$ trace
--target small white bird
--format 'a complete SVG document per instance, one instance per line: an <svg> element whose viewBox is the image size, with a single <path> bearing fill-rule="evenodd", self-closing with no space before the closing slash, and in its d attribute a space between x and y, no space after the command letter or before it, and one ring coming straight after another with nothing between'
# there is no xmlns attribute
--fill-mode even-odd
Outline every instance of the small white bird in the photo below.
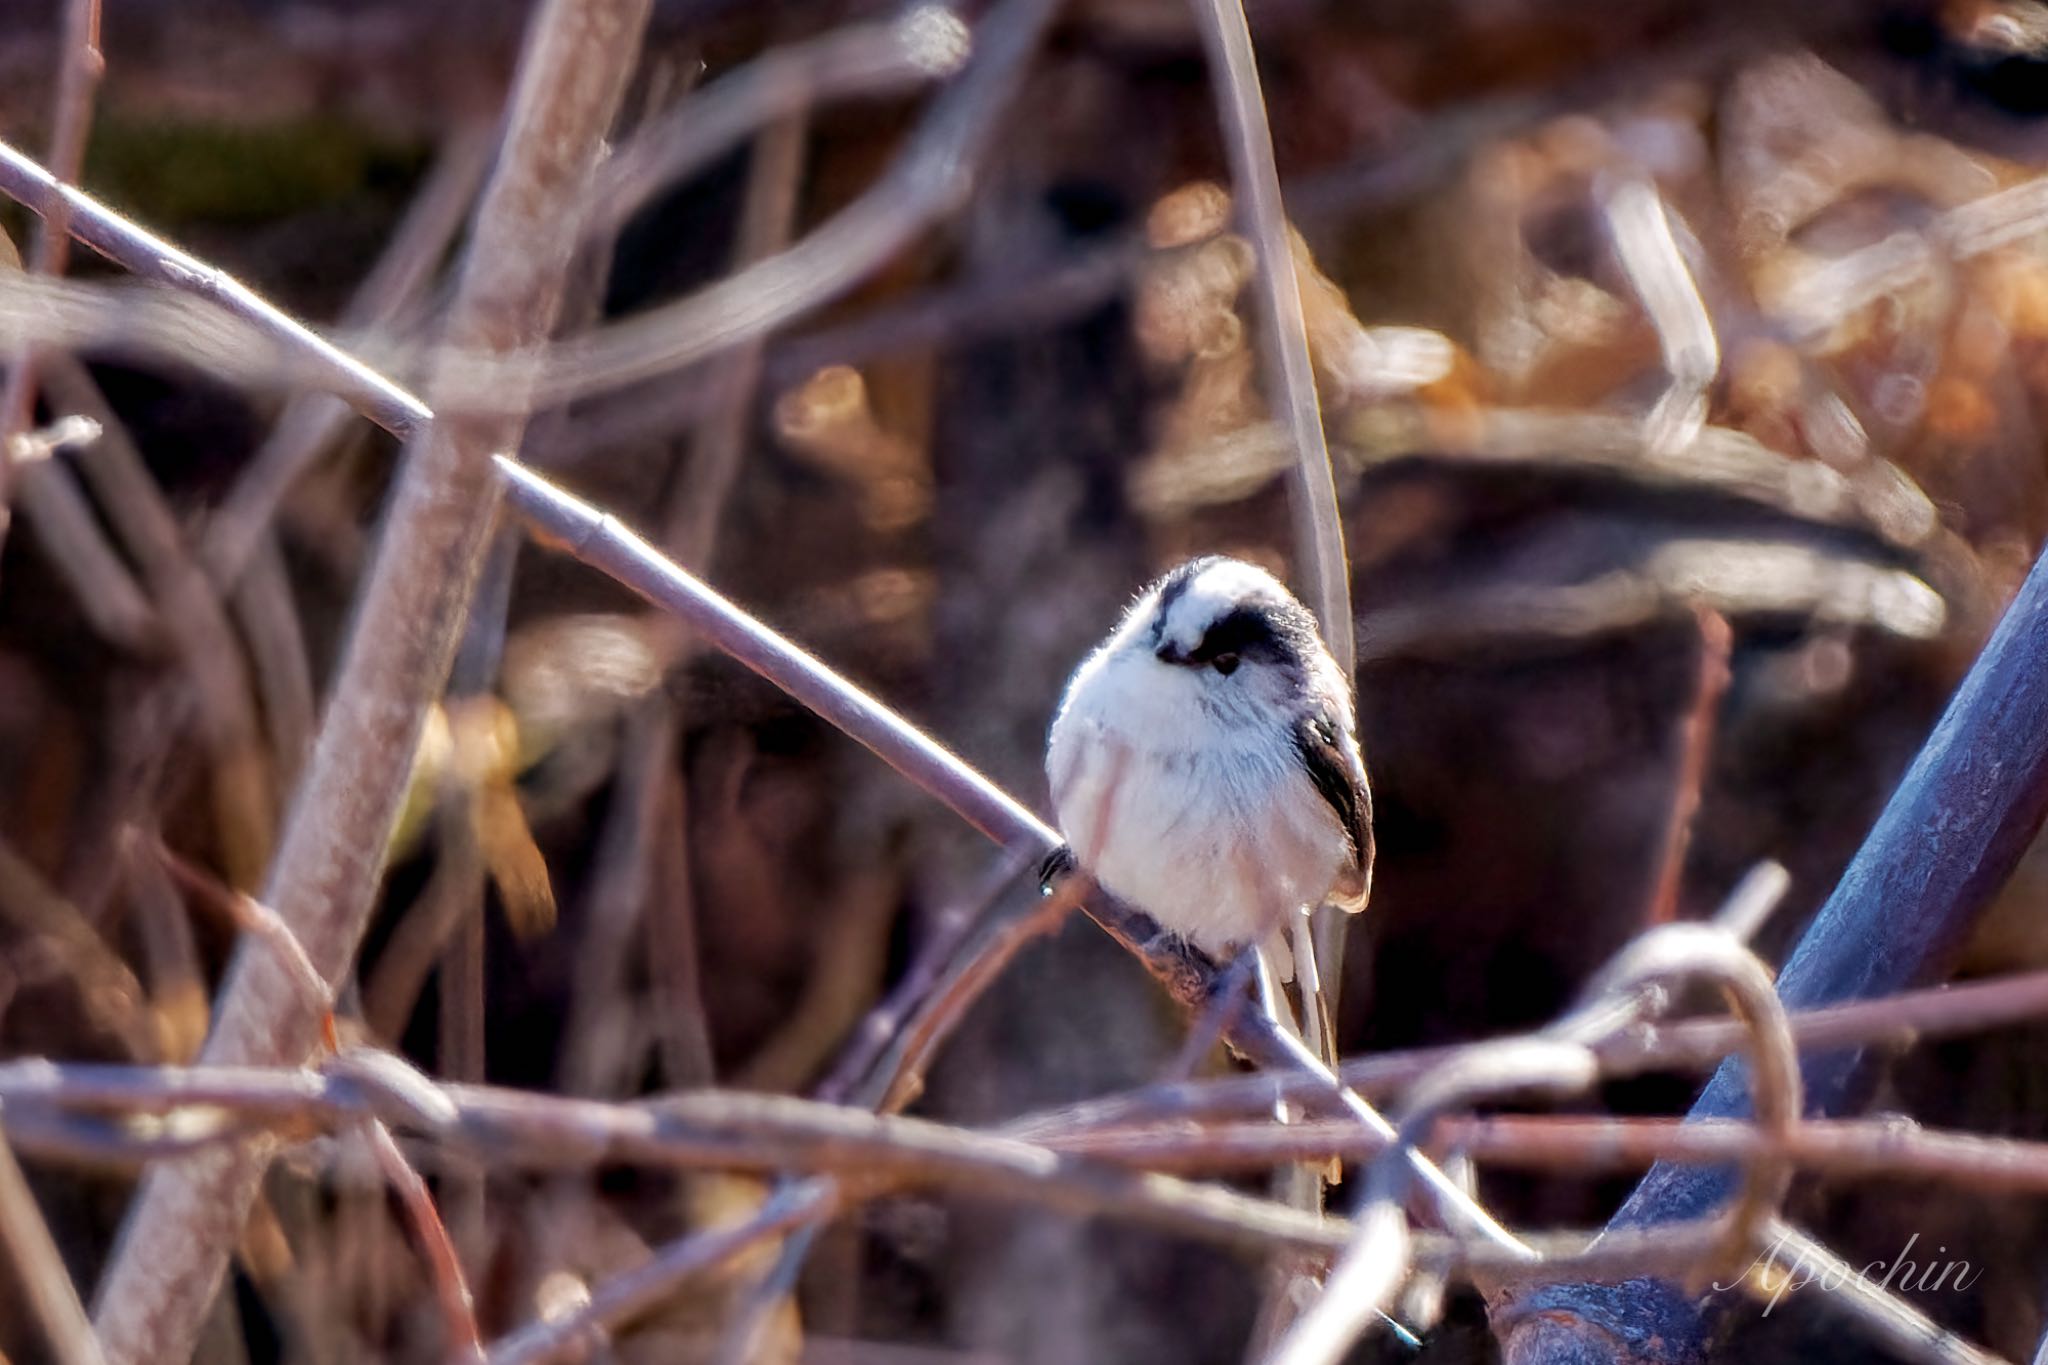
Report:
<svg viewBox="0 0 2048 1365"><path fill-rule="evenodd" d="M1356 913L1368 898L1373 860L1370 789L1354 730L1353 706L1343 672L1324 646L1311 613L1270 573L1240 560L1211 556L1184 563L1144 591L1106 641L1088 656L1069 682L1049 736L1047 767L1057 821L1076 859L1102 886L1220 962L1247 948L1264 949L1282 980L1293 975L1288 931L1325 900Z"/></svg>

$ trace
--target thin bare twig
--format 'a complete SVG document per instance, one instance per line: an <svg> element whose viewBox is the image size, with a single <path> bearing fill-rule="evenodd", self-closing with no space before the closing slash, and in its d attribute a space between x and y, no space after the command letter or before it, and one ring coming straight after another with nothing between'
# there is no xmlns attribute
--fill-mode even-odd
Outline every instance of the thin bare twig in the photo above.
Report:
<svg viewBox="0 0 2048 1365"><path fill-rule="evenodd" d="M1021 850L1005 849L965 901L945 907L911 963L887 998L863 1017L830 1074L814 1090L815 1097L826 1102L846 1102L878 1067L883 1055L903 1033L914 1014L934 992L948 964L1005 889L1019 876L1030 861Z"/></svg>
<svg viewBox="0 0 2048 1365"><path fill-rule="evenodd" d="M0 1128L0 1241L11 1255L33 1312L56 1358L64 1365L102 1365L103 1357L81 1301L4 1132Z"/></svg>
<svg viewBox="0 0 2048 1365"><path fill-rule="evenodd" d="M1678 729L1678 754L1673 770L1671 795L1654 879L1645 905L1644 924L1668 924L1677 918L1686 858L1711 759L1719 705L1730 680L1729 663L1733 633L1724 617L1701 605L1694 610L1698 628L1698 650L1694 694Z"/></svg>
<svg viewBox="0 0 2048 1365"><path fill-rule="evenodd" d="M401 1203L436 1291L436 1298L448 1343L444 1359L479 1362L483 1356L482 1342L461 1262L424 1180L408 1161L381 1120L371 1119L362 1125L361 1132L377 1164Z"/></svg>
<svg viewBox="0 0 2048 1365"><path fill-rule="evenodd" d="M362 1054L347 1054L323 1073L281 1069L128 1066L21 1061L0 1064L0 1094L17 1148L37 1159L90 1166L187 1152L268 1127L293 1135L378 1117L504 1169L569 1170L607 1161L665 1168L764 1171L786 1162L813 1173L853 1175L901 1168L868 1141L827 1141L832 1134L868 1134L886 1145L895 1131L888 1119L871 1128L848 1128L847 1111L836 1104L730 1092L695 1092L685 1099L601 1103L479 1086L421 1084L415 1072L386 1065L367 1082ZM1777 1138L1746 1121L1510 1115L1437 1116L1417 1143L1502 1168L1590 1173L1639 1169L1664 1160L1700 1165L1745 1164L1774 1153L1823 1178L1941 1182L1981 1191L2048 1195L2048 1144L1918 1127L1905 1119L1809 1120ZM1187 1176L1227 1174L1293 1161L1376 1158L1388 1141L1350 1120L1281 1125L1260 1119L1213 1122L1174 1120L1034 1131L1026 1140L1039 1148L1088 1161ZM173 1113L185 1116L170 1129L136 1119Z"/></svg>
<svg viewBox="0 0 2048 1365"><path fill-rule="evenodd" d="M846 732L994 841L1042 856L1060 845L1057 833L988 779L820 661L789 643L666 557L614 517L572 496L518 462L500 455L496 462L512 506L540 535L688 621L699 636L768 679L827 722ZM1144 917L1130 915L1125 924L1147 939L1152 935L1136 923Z"/></svg>
<svg viewBox="0 0 2048 1365"><path fill-rule="evenodd" d="M1482 1165L1514 1169L1592 1173L1643 1169L1662 1160L1697 1165L1746 1164L1777 1150L1801 1170L1828 1178L1939 1181L1985 1191L2048 1193L2048 1145L1920 1128L1904 1119L1804 1120L1784 1139L1769 1138L1747 1121L1490 1115L1439 1117L1421 1141L1431 1150L1455 1152ZM1175 1174L1200 1175L1259 1170L1287 1161L1372 1158L1385 1150L1387 1143L1352 1123L1327 1120L1283 1126L1257 1119L1207 1123L1179 1120L1039 1135L1035 1140L1057 1150Z"/></svg>
<svg viewBox="0 0 2048 1365"><path fill-rule="evenodd" d="M478 561L497 504L489 454L516 442L523 425L523 389L504 397L513 417L445 418L416 436L356 614L316 752L290 817L264 899L291 915L290 928L323 981L336 982L347 967L374 899L377 877L427 709L445 681ZM506 353L537 346L552 327L577 231L571 207L583 191L638 51L649 0L550 0L535 15L514 96L505 145L482 205L447 329L451 345ZM263 1169L261 1152L231 1150L151 1172L139 1194L100 1290L98 1324L112 1360L187 1358ZM298 1060L312 1045L317 1017L269 954L238 953L205 1055L216 1062ZM362 382L357 397L395 403L397 387L336 352L336 365ZM407 422L423 422L429 409L404 394ZM159 273L178 273L174 255L158 254ZM240 301L267 317L270 310L252 295ZM294 323L288 345L309 345Z"/></svg>
<svg viewBox="0 0 2048 1365"><path fill-rule="evenodd" d="M724 1263L752 1245L790 1230L814 1225L832 1216L840 1204L833 1181L816 1180L787 1187L773 1195L754 1216L740 1223L679 1240L642 1266L606 1281L592 1292L587 1303L560 1318L536 1322L495 1344L487 1356L488 1365L540 1365L603 1343L608 1326L644 1311L672 1295L678 1286Z"/></svg>
<svg viewBox="0 0 2048 1365"><path fill-rule="evenodd" d="M0 461L14 468L13 503L25 510L36 538L69 586L87 621L101 637L145 658L162 652L163 625L131 570L114 549L69 466L54 457L62 451L100 439L99 429L82 423L22 435L0 449ZM35 457L24 458L31 446Z"/></svg>
<svg viewBox="0 0 2048 1365"><path fill-rule="evenodd" d="M1800 1051L1823 1054L1847 1048L1903 1048L1924 1040L2006 1027L2048 1015L2048 969L1977 982L1921 989L1875 999L1792 1013L1788 1019ZM1255 1113L1280 1101L1315 1104L1321 1087L1307 1078L1281 1074L1259 1074L1160 1086L1019 1118L1011 1127L1020 1135L1114 1126L1157 1119ZM1606 1077L1711 1069L1743 1046L1747 1034L1742 1024L1722 1019L1704 1019L1637 1027L1593 1044ZM1386 1053L1345 1063L1340 1070L1347 1084L1369 1096L1383 1096L1415 1083L1459 1050L1449 1046Z"/></svg>
<svg viewBox="0 0 2048 1365"><path fill-rule="evenodd" d="M68 0L64 25L48 163L56 177L75 182L80 174L92 122L95 94L106 64L99 45L101 0ZM0 398L0 545L4 543L10 519L14 437L33 426L36 388L35 373L37 359L33 347L23 346L16 353ZM42 220L32 244L27 267L32 273L55 276L64 271L70 241L66 214L59 212Z"/></svg>
<svg viewBox="0 0 2048 1365"><path fill-rule="evenodd" d="M1056 930L1095 888L1092 879L1078 875L1065 880L1029 911L999 924L978 951L943 976L908 1023L891 1065L885 1060L871 1079L869 1098L880 1093L879 1106L884 1112L902 1112L922 1093L925 1074L938 1049L962 1019L970 1006L1027 944Z"/></svg>

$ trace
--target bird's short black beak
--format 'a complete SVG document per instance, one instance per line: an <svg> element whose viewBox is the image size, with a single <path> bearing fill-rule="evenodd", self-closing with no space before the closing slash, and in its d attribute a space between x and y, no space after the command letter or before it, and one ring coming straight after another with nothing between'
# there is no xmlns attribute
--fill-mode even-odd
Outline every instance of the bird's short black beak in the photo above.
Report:
<svg viewBox="0 0 2048 1365"><path fill-rule="evenodd" d="M1170 643L1163 643L1156 648L1155 657L1164 663L1178 665L1186 662L1185 657L1177 645Z"/></svg>

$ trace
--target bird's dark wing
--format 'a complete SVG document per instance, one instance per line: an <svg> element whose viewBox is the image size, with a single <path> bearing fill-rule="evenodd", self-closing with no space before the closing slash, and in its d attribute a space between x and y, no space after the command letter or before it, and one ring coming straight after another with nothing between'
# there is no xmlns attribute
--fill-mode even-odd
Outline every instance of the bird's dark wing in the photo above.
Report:
<svg viewBox="0 0 2048 1365"><path fill-rule="evenodd" d="M1326 711L1302 719L1294 726L1294 742L1306 770L1321 796L1329 803L1351 844L1353 860L1331 891L1331 899L1348 910L1361 909L1369 892L1374 856L1371 795L1368 780L1354 746L1346 743L1336 722Z"/></svg>

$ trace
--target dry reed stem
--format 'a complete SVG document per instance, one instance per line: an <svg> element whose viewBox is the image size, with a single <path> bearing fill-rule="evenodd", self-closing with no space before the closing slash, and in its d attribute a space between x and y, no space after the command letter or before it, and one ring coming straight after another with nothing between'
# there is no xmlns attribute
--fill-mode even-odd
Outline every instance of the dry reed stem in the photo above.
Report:
<svg viewBox="0 0 2048 1365"><path fill-rule="evenodd" d="M1338 500L1311 364L1300 290L1268 121L1249 30L1240 0L1194 0L1193 9L1202 35L1225 131L1236 202L1258 259L1268 403L1278 411L1296 455L1293 514L1297 572L1306 571L1313 589L1309 595L1325 640L1349 679L1354 655L1348 577Z"/></svg>
<svg viewBox="0 0 2048 1365"><path fill-rule="evenodd" d="M391 513L362 594L315 754L292 810L263 900L291 916L290 929L324 982L344 973L374 898L384 851L427 709L444 683L495 501L490 453L516 441L523 422L516 416L494 419L443 419L413 437ZM482 204L446 331L453 345L505 353L538 345L551 329L576 235L573 213L634 61L648 0L552 0L536 13L518 78L503 151ZM260 1150L231 1149L152 1170L144 1182L100 1289L98 1325L112 1361L187 1360L265 1165ZM204 1056L224 1062L297 1061L312 1047L319 1018L271 955L243 952L230 973ZM368 392L388 396L393 386L342 356L343 369L361 375ZM516 390L507 400L515 414L523 408Z"/></svg>
<svg viewBox="0 0 2048 1365"><path fill-rule="evenodd" d="M1293 525L1295 573L1305 573L1312 588L1309 596L1324 638L1349 683L1355 675L1356 662L1349 578L1340 505L1315 384L1294 254L1250 32L1240 0L1192 0L1223 122L1236 202L1257 257L1267 404L1279 413L1295 455L1289 508ZM1316 910L1314 937L1323 1002L1303 1000L1304 1020L1338 1019L1347 915L1325 906Z"/></svg>

